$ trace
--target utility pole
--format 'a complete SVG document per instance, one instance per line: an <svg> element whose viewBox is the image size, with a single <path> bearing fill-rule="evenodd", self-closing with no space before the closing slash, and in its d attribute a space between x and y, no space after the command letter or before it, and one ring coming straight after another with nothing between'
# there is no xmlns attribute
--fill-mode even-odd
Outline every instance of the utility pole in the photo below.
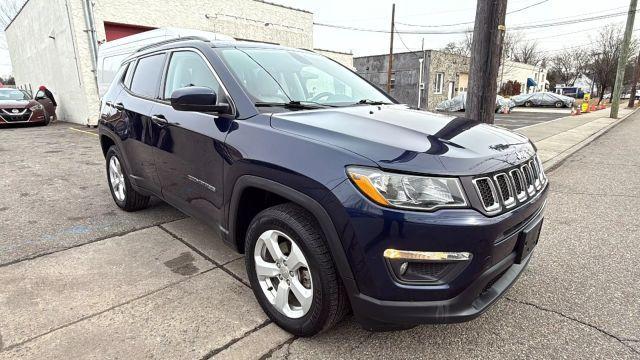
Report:
<svg viewBox="0 0 640 360"><path fill-rule="evenodd" d="M391 92L391 80L392 76L393 58L393 49L394 33L395 11L395 2L392 6L391 26L390 37L390 47L388 63L387 86L387 93L390 94Z"/></svg>
<svg viewBox="0 0 640 360"><path fill-rule="evenodd" d="M494 121L498 71L504 37L507 0L477 0L477 4L472 46L469 79L465 116L471 119L492 124Z"/></svg>
<svg viewBox="0 0 640 360"><path fill-rule="evenodd" d="M621 51L619 57L617 67L616 78L614 88L612 95L612 103L610 117L611 118L617 119L619 107L622 84L624 76L625 67L628 57L629 47L633 30L633 26L635 17L635 13L637 5L637 0L631 0L629 7L626 25Z"/></svg>
<svg viewBox="0 0 640 360"><path fill-rule="evenodd" d="M640 54L637 56L633 79L629 102L628 105L629 108L633 108L634 106L637 88L637 84L640 78Z"/></svg>

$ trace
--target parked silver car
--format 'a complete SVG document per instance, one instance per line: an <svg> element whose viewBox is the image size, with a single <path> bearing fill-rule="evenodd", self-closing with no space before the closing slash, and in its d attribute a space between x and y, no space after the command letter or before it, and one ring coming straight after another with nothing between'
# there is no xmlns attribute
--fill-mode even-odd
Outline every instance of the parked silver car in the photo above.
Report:
<svg viewBox="0 0 640 360"><path fill-rule="evenodd" d="M536 106L540 107L543 106L552 106L558 108L569 107L573 106L575 99L570 97L550 92L534 92L536 93L522 94L511 97L511 100L513 100L517 106L533 107Z"/></svg>
<svg viewBox="0 0 640 360"><path fill-rule="evenodd" d="M450 99L444 101L440 103L436 106L436 111L452 112L463 111L465 110L466 98L467 92L461 92L456 96ZM503 108L507 107L511 109L517 105L514 102L499 95L497 95L496 102L496 112Z"/></svg>

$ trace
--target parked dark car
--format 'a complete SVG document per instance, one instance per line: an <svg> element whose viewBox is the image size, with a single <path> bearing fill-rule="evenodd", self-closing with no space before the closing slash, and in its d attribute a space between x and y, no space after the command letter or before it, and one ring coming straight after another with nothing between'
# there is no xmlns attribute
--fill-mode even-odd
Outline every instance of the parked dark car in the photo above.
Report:
<svg viewBox="0 0 640 360"><path fill-rule="evenodd" d="M31 98L27 92L18 89L6 88L0 88L0 126L11 124L40 124L45 125L49 124L49 119L46 107L39 102Z"/></svg>
<svg viewBox="0 0 640 360"><path fill-rule="evenodd" d="M548 186L535 146L524 136L469 119L419 111L401 104L342 65L309 51L255 43L180 40L147 47L126 60L102 101L99 136L106 163L108 183L115 203L127 212L145 208L153 194L207 224L230 246L245 255L248 278L258 302L273 321L294 335L309 336L331 327L352 309L357 321L368 329L383 329L427 323L460 322L476 318L508 290L529 263L541 229Z"/></svg>

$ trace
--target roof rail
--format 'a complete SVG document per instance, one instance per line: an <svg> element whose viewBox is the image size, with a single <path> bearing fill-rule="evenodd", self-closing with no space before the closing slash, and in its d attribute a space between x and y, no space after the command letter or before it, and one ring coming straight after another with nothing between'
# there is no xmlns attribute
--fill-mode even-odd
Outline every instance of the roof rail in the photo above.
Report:
<svg viewBox="0 0 640 360"><path fill-rule="evenodd" d="M168 39L155 43L144 46L135 51L137 52L136 53L152 48L163 45L169 44L174 42L190 40L198 40L208 42L211 40L204 37L198 36L176 36L178 37Z"/></svg>

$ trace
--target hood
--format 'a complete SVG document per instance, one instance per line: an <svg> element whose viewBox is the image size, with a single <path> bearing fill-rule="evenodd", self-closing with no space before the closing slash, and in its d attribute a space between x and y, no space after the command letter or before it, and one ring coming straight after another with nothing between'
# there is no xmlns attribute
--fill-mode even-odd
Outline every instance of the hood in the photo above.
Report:
<svg viewBox="0 0 640 360"><path fill-rule="evenodd" d="M0 100L0 109L4 109L13 108L19 109L31 107L37 104L39 104L34 100Z"/></svg>
<svg viewBox="0 0 640 360"><path fill-rule="evenodd" d="M527 138L519 134L497 127L464 118L431 113L417 110L412 110L403 105L389 106L359 106L272 114L271 123L273 128L336 146L350 151L372 160L385 169L427 174L454 175L474 175L492 172L518 164L535 154L535 148Z"/></svg>

